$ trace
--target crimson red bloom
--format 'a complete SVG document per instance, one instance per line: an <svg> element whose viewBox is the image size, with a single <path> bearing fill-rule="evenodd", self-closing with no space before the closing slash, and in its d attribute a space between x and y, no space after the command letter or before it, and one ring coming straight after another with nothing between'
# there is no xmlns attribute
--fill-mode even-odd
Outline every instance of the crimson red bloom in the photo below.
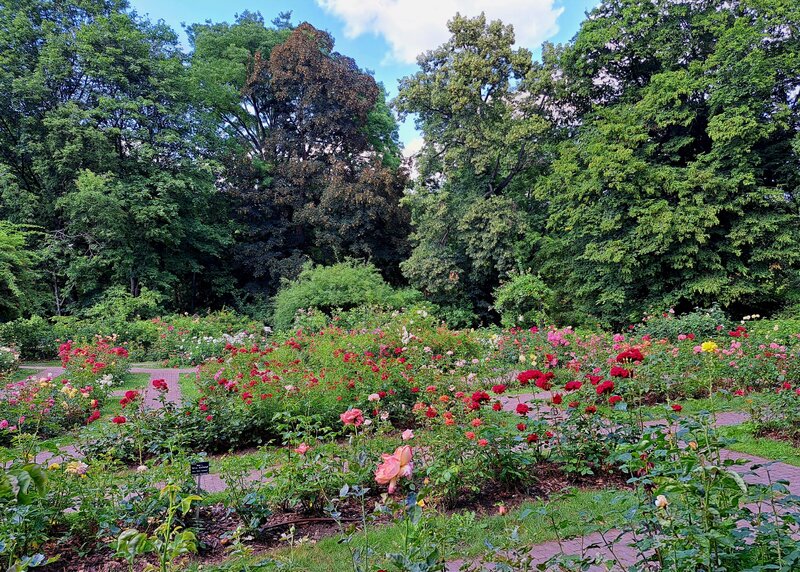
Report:
<svg viewBox="0 0 800 572"><path fill-rule="evenodd" d="M531 410L529 406L527 404L523 403L519 403L516 407L516 413L520 414L521 415L527 415L527 413Z"/></svg>
<svg viewBox="0 0 800 572"><path fill-rule="evenodd" d="M622 401L622 397L618 395L612 395L609 399L608 401L610 405L614 405Z"/></svg>
<svg viewBox="0 0 800 572"><path fill-rule="evenodd" d="M596 391L597 395L601 395L605 393L609 393L613 392L614 388L614 382L610 380L607 380L596 386Z"/></svg>
<svg viewBox="0 0 800 572"><path fill-rule="evenodd" d="M502 384L497 384L492 387L492 391L497 394L501 394L505 392L507 388L506 385Z"/></svg>
<svg viewBox="0 0 800 572"><path fill-rule="evenodd" d="M671 407L673 411L678 412L682 411L682 406L678 404L673 404Z"/></svg>
<svg viewBox="0 0 800 572"><path fill-rule="evenodd" d="M633 362L640 362L644 360L644 357L641 351L637 348L631 348L624 351L617 355L616 360L618 363Z"/></svg>
<svg viewBox="0 0 800 572"><path fill-rule="evenodd" d="M578 390L582 387L582 383L580 381L574 380L566 383L564 389L567 391L573 391Z"/></svg>
<svg viewBox="0 0 800 572"><path fill-rule="evenodd" d="M128 420L123 416L114 416L116 417L112 418L112 422L115 424L123 424Z"/></svg>
<svg viewBox="0 0 800 572"><path fill-rule="evenodd" d="M596 406L592 405L585 407L585 412L589 414L593 414L596 413L597 409Z"/></svg>
<svg viewBox="0 0 800 572"><path fill-rule="evenodd" d="M560 405L562 403L563 399L562 395L558 393L557 393L552 396L552 403L556 405Z"/></svg>
<svg viewBox="0 0 800 572"><path fill-rule="evenodd" d="M159 391L166 392L169 388L167 382L163 379L153 379L151 383L152 383L153 388L154 388Z"/></svg>
<svg viewBox="0 0 800 572"><path fill-rule="evenodd" d="M632 371L628 369L618 366L613 366L610 371L610 375L613 377L624 378L628 378L632 377Z"/></svg>

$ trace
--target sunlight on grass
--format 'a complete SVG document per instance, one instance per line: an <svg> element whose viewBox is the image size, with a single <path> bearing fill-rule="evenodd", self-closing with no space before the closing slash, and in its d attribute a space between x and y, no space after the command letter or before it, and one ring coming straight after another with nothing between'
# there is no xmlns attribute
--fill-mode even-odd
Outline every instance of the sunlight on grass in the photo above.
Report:
<svg viewBox="0 0 800 572"><path fill-rule="evenodd" d="M736 451L793 465L800 466L800 449L788 442L765 438L753 437L749 423L737 426L722 427L718 430L721 435L727 438L736 439L735 443L731 444L726 448Z"/></svg>

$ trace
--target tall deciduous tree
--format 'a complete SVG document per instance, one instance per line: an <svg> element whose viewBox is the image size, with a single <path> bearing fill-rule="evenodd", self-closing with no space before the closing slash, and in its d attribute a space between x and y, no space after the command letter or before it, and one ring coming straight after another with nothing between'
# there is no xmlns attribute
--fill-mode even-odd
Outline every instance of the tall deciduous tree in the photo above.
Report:
<svg viewBox="0 0 800 572"><path fill-rule="evenodd" d="M210 154L226 165L223 185L237 205L237 217L243 227L237 247L238 260L253 278L248 285L261 291L274 291L282 278L296 275L306 259L325 264L349 256L368 258L389 272L403 258L407 217L398 204L406 178L400 166L395 122L385 104L383 91L370 74L361 71L352 59L333 51L333 38L305 23L290 31L284 24L269 29L258 14L245 13L233 24L194 25L189 32L194 46L192 68L198 104L206 109L209 118Z"/></svg>
<svg viewBox="0 0 800 572"><path fill-rule="evenodd" d="M603 2L589 15L571 45L545 51L545 68L550 69L549 92L561 94L552 114L565 136L549 175L538 184L539 197L549 204L548 242L540 257L552 284L581 308L617 322L640 318L645 308L720 304L763 309L773 308L789 299L800 269L800 155L798 149L800 126L800 4L787 0L682 1L666 0L616 0Z"/></svg>
<svg viewBox="0 0 800 572"><path fill-rule="evenodd" d="M541 166L543 137L548 133L548 124L542 117L543 102L526 91L522 83L533 70L532 54L526 49L515 49L513 28L498 21L487 22L483 15L473 19L457 16L447 24L453 37L445 44L420 56L418 73L401 80L396 105L401 114L414 114L426 142L418 158L419 180L408 200L414 221L413 254L403 265L405 275L436 302L484 312L488 310L491 292L517 263L516 246L532 228L527 224L529 212L537 208L530 195L531 178Z"/></svg>
<svg viewBox="0 0 800 572"><path fill-rule="evenodd" d="M218 221L226 209L218 202L211 172L196 156L192 139L193 126L185 84L186 71L175 33L163 24L152 24L137 17L122 0L88 0L76 3L45 0L11 0L0 7L0 216L15 222L37 224L50 234L48 252L59 257L46 263L46 270L63 269L51 278L56 305L88 303L110 285L124 285L136 296L142 283L167 295L177 307L190 307L193 302L207 302L213 291L209 278L226 242L224 225ZM79 184L82 174L91 171L118 190L91 191L98 204L86 200L88 189ZM132 255L110 254L113 243L137 243ZM117 235L105 242L100 255L98 235L109 235L113 228ZM117 217L121 202L129 219ZM108 205L112 211L104 212L97 204Z"/></svg>

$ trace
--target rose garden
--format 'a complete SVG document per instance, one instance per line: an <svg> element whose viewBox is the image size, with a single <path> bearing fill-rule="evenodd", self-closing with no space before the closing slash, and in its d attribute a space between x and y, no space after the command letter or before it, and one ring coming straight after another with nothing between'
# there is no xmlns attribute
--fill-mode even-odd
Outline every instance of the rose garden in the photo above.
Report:
<svg viewBox="0 0 800 572"><path fill-rule="evenodd" d="M248 0L173 2L146 0L1 0L0 5L0 572L800 572L800 3L796 0L372 0L292 0L267 18Z"/></svg>

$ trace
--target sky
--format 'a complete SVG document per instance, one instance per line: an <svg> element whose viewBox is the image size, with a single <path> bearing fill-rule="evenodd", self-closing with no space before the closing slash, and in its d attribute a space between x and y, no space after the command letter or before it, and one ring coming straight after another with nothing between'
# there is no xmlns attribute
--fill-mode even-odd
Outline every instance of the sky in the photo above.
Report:
<svg viewBox="0 0 800 572"><path fill-rule="evenodd" d="M153 21L162 20L179 32L183 47L189 48L182 25L205 21L232 22L237 14L247 10L260 12L268 22L282 11L292 11L292 23L297 24L306 21L318 28L328 31L336 41L335 50L354 58L358 65L373 72L376 79L384 84L391 98L397 94L397 80L416 71L416 55L444 43L450 37L445 24L457 11L466 16L475 16L484 11L489 20L499 19L514 26L518 46L529 47L538 58L542 41L566 42L575 34L587 11L597 4L599 0L223 0L129 0L132 8ZM400 137L409 155L421 146L421 138L409 118L400 128Z"/></svg>

